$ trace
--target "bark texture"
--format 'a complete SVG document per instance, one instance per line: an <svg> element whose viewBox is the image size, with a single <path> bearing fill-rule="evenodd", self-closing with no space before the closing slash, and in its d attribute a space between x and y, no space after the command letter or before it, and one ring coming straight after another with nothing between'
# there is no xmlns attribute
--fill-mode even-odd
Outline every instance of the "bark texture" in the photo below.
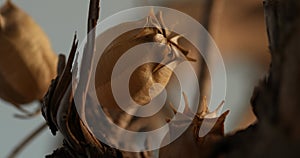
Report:
<svg viewBox="0 0 300 158"><path fill-rule="evenodd" d="M255 89L253 95L251 102L255 113L258 119L257 123L251 126L246 129L226 138L218 145L213 153L213 157L296 157L300 154L298 150L300 143L300 127L298 123L300 119L300 99L299 94L300 82L300 47L299 43L300 37L300 15L300 1L294 0L264 0L264 6L269 42L269 47L272 58L272 62L270 66L269 74L263 79Z"/></svg>

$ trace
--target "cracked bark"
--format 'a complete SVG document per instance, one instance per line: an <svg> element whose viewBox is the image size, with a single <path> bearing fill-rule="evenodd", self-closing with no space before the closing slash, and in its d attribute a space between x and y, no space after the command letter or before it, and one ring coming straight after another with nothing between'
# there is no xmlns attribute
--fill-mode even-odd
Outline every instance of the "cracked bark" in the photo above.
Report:
<svg viewBox="0 0 300 158"><path fill-rule="evenodd" d="M253 108L258 120L255 124L246 129L226 138L218 145L213 153L213 157L294 157L299 155L298 148L300 144L300 128L298 124L300 117L300 99L299 94L300 82L300 47L299 43L300 37L300 2L295 0L265 0L264 4L266 21L269 40L269 47L272 57L272 62L270 66L269 74L259 84L255 89L251 101Z"/></svg>

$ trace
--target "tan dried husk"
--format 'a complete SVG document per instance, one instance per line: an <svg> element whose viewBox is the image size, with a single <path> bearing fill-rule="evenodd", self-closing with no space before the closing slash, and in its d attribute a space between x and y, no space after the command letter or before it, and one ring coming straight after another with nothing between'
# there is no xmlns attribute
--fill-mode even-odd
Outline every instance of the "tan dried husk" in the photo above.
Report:
<svg viewBox="0 0 300 158"><path fill-rule="evenodd" d="M33 19L10 1L7 1L0 9L0 97L9 102L16 105L29 103L35 100L41 100L45 94L49 86L51 81L56 75L57 55L52 50L47 36Z"/></svg>
<svg viewBox="0 0 300 158"><path fill-rule="evenodd" d="M118 108L118 106L115 102L111 102L114 100L111 90L111 75L114 67L116 63L124 53L125 53L131 48L140 44L151 42L161 42L156 39L157 35L161 35L168 43L166 44L177 45L177 43L171 44L170 41L172 38L176 38L176 34L167 33L167 35L160 34L160 29L166 30L162 24L153 24L152 25L153 21L157 21L157 16L152 13L148 17L139 21L124 23L117 26L108 30L105 34L109 35L111 30L113 33L113 31L124 28L134 28L145 24L145 28L142 28L129 31L121 35L112 42L105 50L98 63L97 68L95 82L98 97L100 101L105 100L110 101L101 105L108 108ZM172 75L172 70L166 66L163 66L158 70L154 72L155 68L159 67L162 64L154 63L147 63L139 67L132 73L130 77L129 88L130 93L134 101L135 101L140 105L144 105L150 102L151 98L149 94L149 90L151 86L155 83L159 83L165 88ZM145 48L144 54L151 54L151 49ZM150 22L150 26L154 26L158 25L162 28L147 28ZM101 43L101 40L96 42ZM183 51L188 52L185 50L180 50ZM166 53L165 51L160 53ZM167 48L164 50L167 51Z"/></svg>

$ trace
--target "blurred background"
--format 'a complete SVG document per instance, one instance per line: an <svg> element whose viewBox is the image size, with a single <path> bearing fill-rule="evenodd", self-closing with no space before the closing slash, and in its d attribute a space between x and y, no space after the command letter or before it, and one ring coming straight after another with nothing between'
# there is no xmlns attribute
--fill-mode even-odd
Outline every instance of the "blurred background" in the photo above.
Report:
<svg viewBox="0 0 300 158"><path fill-rule="evenodd" d="M122 10L137 6L150 5L157 5L169 7L179 10L188 14L200 22L206 23L208 29L220 50L223 56L227 73L227 93L224 110L230 109L230 114L226 120L225 129L227 133L234 132L235 130L244 128L255 121L255 117L251 111L250 100L254 86L267 70L270 61L268 52L267 37L261 0L215 0L212 4L212 10L207 23L207 8L208 0L166 0L162 1L150 0L146 1L138 0L101 0L101 12L100 19L102 20L109 16ZM85 37L88 6L89 1L75 0L54 0L48 1L28 0L24 1L20 0L14 0L12 1L25 11L41 26L48 36L51 42L53 48L56 53L68 54L73 36L76 30L80 42ZM0 157L6 157L9 152L27 135L40 124L45 120L40 116L26 120L17 119L12 116L19 112L7 102L0 100ZM47 154L50 154L62 142L61 137L53 137L49 130L44 130L42 134L29 145L19 157L30 157L34 158L43 157ZM1 6L6 0L0 0Z"/></svg>

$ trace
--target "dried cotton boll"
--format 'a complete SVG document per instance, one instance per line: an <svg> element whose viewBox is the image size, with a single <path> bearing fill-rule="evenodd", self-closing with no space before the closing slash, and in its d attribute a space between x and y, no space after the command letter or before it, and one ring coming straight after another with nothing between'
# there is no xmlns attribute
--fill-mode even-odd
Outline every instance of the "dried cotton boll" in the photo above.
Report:
<svg viewBox="0 0 300 158"><path fill-rule="evenodd" d="M114 101L111 89L111 75L115 65L122 55L132 48L143 43L155 42L165 44L163 47L161 52L163 57L161 63L165 63L170 66L168 67L158 63L147 63L139 66L131 75L128 87L129 87L130 94L134 101L140 105L144 105L150 102L151 98L149 92L150 87L155 83L160 83L163 89L166 87L173 73L172 70L176 65L185 60L193 60L186 56L188 51L181 49L181 47L176 45L177 39L181 36L168 32L161 23L156 23L152 26L160 26L151 28L147 27L132 30L121 35L117 38L106 48L99 61L96 72L95 84L98 98L102 104L100 104L108 108L117 108L118 106ZM139 21L125 23L115 27L106 32L109 36L110 32L123 27L129 27L134 28L134 26L140 26L141 23L145 25L155 23L152 21L162 21L162 19L157 19L156 15L152 13L147 17ZM145 48L143 54L154 54L150 47L149 49ZM127 68L123 68L125 72ZM99 44L102 41L98 41Z"/></svg>
<svg viewBox="0 0 300 158"><path fill-rule="evenodd" d="M5 100L15 105L17 105L29 103L35 100L41 100L45 94L49 86L51 81L56 75L57 55L52 50L48 38L39 26L35 23L33 19L10 1L7 1L0 9L0 97Z"/></svg>
<svg viewBox="0 0 300 158"><path fill-rule="evenodd" d="M133 125L134 129L130 128L132 116L130 116L121 109L115 100L112 90L111 79L112 73L115 66L119 59L130 49L141 44L154 42L161 44L161 48L146 47L138 53L143 55L141 58L156 58L158 55L161 60L160 63L155 63L151 62L140 65L130 74L129 83L125 87L129 89L130 96L135 103L142 106L151 102L151 98L158 96L167 85L173 73L173 69L180 63L187 60L193 60L188 57L187 58L188 52L178 45L177 40L181 36L171 32L165 28L161 14L155 15L151 12L147 17L141 20L125 23L115 26L104 33L103 38L97 39L96 46L101 46L101 40L104 40L119 29L128 28L138 28L126 32L120 35L112 41L104 51L97 65L95 83L97 96L100 103L107 111L115 123L122 127L138 131L142 128L145 129L155 129L163 125L165 117L172 115L172 112L168 106L164 106L161 110L154 115L148 118L138 119L138 123ZM134 109L130 107L131 105L124 101L125 106L134 113ZM123 66L121 72L125 72L127 71L127 67ZM124 78L122 73L117 78ZM141 29L137 26L146 26ZM123 82L121 80L122 84L127 84ZM129 65L134 63L128 63Z"/></svg>

